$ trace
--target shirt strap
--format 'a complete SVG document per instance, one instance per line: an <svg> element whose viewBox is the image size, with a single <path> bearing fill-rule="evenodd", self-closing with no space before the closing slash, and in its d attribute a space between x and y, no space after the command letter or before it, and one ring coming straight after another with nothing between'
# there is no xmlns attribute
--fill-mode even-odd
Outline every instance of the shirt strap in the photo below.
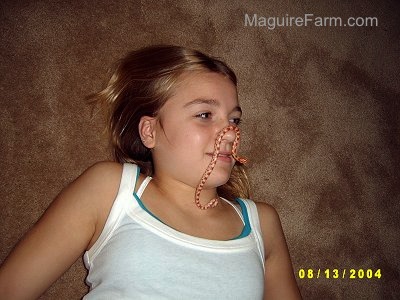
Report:
<svg viewBox="0 0 400 300"><path fill-rule="evenodd" d="M142 195L148 184L152 179L152 178L153 177L147 176L141 184L138 189L136 193L136 195L140 198Z"/></svg>

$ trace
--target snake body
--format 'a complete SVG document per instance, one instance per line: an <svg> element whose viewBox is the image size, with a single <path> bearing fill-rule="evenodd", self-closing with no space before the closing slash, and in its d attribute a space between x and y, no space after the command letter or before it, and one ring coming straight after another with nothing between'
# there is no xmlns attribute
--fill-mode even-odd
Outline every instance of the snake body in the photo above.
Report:
<svg viewBox="0 0 400 300"><path fill-rule="evenodd" d="M217 136L214 146L214 151L210 162L204 173L201 178L200 182L197 187L195 193L195 203L198 208L204 210L214 207L219 203L219 197L210 200L205 206L200 203L200 194L207 180L214 168L216 164L220 151L220 147L223 137L228 131L233 130L236 134L232 147L232 157L237 161L243 164L247 162L247 158L239 157L237 154L237 150L240 138L240 131L238 127L233 125L230 125L221 130Z"/></svg>

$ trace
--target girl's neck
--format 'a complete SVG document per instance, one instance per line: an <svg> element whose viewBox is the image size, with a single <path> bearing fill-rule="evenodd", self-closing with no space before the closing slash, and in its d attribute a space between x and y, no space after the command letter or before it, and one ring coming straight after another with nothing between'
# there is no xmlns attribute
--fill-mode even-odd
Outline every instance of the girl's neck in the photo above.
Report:
<svg viewBox="0 0 400 300"><path fill-rule="evenodd" d="M187 184L169 177L165 177L154 175L153 178L152 183L156 190L164 200L170 202L170 203L180 207L181 209L199 211L201 210L195 205L195 195L196 187L191 186ZM203 189L200 196L200 201L203 203L208 203L212 199L218 197L217 191L216 187L211 189Z"/></svg>

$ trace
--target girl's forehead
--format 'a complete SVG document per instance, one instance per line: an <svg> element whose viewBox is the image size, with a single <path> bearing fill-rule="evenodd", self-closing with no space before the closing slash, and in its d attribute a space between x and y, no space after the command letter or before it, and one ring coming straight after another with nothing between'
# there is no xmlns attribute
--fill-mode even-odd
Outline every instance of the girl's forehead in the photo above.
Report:
<svg viewBox="0 0 400 300"><path fill-rule="evenodd" d="M186 102L190 102L196 99L212 99L219 102L233 102L237 104L238 100L236 87L232 81L226 76L222 74L214 72L186 72L181 77L174 88L172 95L166 102L173 102L176 104L183 104Z"/></svg>

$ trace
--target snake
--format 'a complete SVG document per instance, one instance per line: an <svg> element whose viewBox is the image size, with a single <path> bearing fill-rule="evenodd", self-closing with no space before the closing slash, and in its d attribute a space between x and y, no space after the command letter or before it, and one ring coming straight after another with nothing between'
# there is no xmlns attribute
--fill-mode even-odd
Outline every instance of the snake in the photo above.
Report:
<svg viewBox="0 0 400 300"><path fill-rule="evenodd" d="M240 130L237 126L229 125L221 130L218 134L215 141L213 154L210 162L208 166L203 174L197 187L195 191L195 204L199 209L204 210L215 207L219 202L219 197L211 199L207 204L203 205L200 201L200 194L208 178L212 172L216 164L220 151L220 147L223 137L228 131L233 130L235 133L235 138L232 147L232 156L238 163L245 164L247 161L247 159L243 157L238 157L237 150L240 138Z"/></svg>

